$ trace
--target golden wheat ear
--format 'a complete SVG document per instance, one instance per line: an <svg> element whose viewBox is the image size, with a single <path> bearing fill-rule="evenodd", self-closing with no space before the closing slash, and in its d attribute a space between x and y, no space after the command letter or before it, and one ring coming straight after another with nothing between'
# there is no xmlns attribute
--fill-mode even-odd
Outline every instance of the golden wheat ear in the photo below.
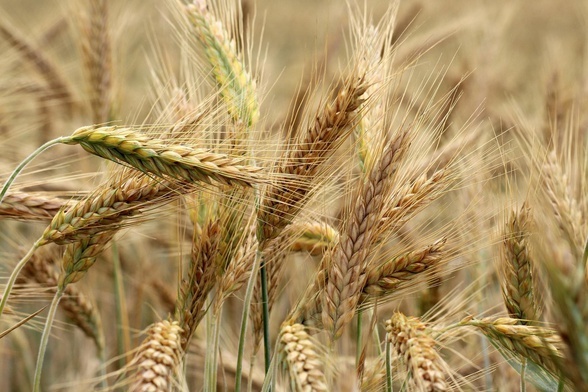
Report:
<svg viewBox="0 0 588 392"><path fill-rule="evenodd" d="M390 319L386 321L387 343L393 346L394 352L401 362L410 378L408 384L417 390L422 391L448 391L448 386L447 382L448 376L447 372L448 366L441 357L436 348L436 343L425 324L421 322L418 318L406 316L400 312L396 312Z"/></svg>

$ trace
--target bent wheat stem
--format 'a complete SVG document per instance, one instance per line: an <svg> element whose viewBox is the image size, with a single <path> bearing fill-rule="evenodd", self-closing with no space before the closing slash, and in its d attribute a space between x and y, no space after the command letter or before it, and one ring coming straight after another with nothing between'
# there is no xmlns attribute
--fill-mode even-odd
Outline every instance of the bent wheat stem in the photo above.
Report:
<svg viewBox="0 0 588 392"><path fill-rule="evenodd" d="M59 137L44 144L32 153L19 164L16 169L12 172L10 176L4 185L0 194L0 203L3 200L8 190L15 179L26 166L35 158L43 152L52 146L58 144L62 143L66 138Z"/></svg>
<svg viewBox="0 0 588 392"><path fill-rule="evenodd" d="M40 245L40 240L38 240L31 248L25 256L18 262L16 266L13 270L5 287L2 297L0 301L0 317L1 317L9 296L19 274L26 264L30 259L36 250Z"/></svg>
<svg viewBox="0 0 588 392"><path fill-rule="evenodd" d="M261 259L262 259L259 250L256 255L252 270L250 274L246 290L244 301L242 317L240 331L240 335L238 349L236 369L235 388L235 392L240 392L241 388L241 384L243 360L248 319L249 319L249 313L250 305L257 277Z"/></svg>
<svg viewBox="0 0 588 392"><path fill-rule="evenodd" d="M44 327L43 333L41 339L37 360L34 378L33 392L40 392L41 385L41 381L42 369L46 350L52 326L59 303L63 295L65 287L59 287L52 301L47 317Z"/></svg>

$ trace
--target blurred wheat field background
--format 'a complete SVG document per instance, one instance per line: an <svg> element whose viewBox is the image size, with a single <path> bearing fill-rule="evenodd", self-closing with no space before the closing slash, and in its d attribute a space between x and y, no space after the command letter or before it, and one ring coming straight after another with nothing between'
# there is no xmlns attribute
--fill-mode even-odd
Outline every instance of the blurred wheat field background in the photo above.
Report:
<svg viewBox="0 0 588 392"><path fill-rule="evenodd" d="M588 391L588 224L586 118L588 9L584 1L440 2L419 0L348 2L194 0L138 1L88 0L70 1L0 0L0 184L0 356L0 391Z"/></svg>

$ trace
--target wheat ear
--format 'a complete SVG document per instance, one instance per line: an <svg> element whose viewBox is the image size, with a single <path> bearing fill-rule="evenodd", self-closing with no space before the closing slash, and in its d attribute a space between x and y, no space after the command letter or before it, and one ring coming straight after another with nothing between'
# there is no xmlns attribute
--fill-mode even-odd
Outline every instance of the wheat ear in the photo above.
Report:
<svg viewBox="0 0 588 392"><path fill-rule="evenodd" d="M310 183L314 180L322 165L349 134L351 130L359 120L358 110L365 99L366 84L363 77L355 77L345 83L339 91L335 100L323 107L306 133L287 151L276 171L281 175L295 179L295 181L272 184L266 191L258 215L258 236L261 243L277 237L285 226L289 225L302 206L309 192Z"/></svg>
<svg viewBox="0 0 588 392"><path fill-rule="evenodd" d="M550 202L559 227L569 243L573 253L577 258L581 257L584 244L584 233L582 222L582 213L577 201L573 196L569 188L568 177L564 174L560 165L559 165L555 151L552 151L548 156L543 168L545 191Z"/></svg>
<svg viewBox="0 0 588 392"><path fill-rule="evenodd" d="M203 307L207 299L208 294L212 289L216 283L219 271L218 264L218 252L220 227L218 221L214 221L206 224L198 238L194 238L188 277L182 284L178 301L176 316L183 331L182 344L182 350L186 352L193 334L196 328L204 315Z"/></svg>
<svg viewBox="0 0 588 392"><path fill-rule="evenodd" d="M324 254L328 248L334 246L339 240L339 232L333 227L325 222L313 221L303 221L301 222L295 222L287 228L287 233L291 233L292 239L289 244L289 251L294 252L307 252L314 256Z"/></svg>
<svg viewBox="0 0 588 392"><path fill-rule="evenodd" d="M449 390L446 380L448 367L439 354L436 349L436 342L431 336L426 325L417 318L413 317L408 317L397 311L390 319L386 321L387 342L393 346L395 352L403 362L406 369L410 376L410 384L419 391L436 392L440 392Z"/></svg>
<svg viewBox="0 0 588 392"><path fill-rule="evenodd" d="M362 302L371 300L394 293L402 284L411 280L428 269L437 265L442 260L445 255L445 239L441 239L432 244L421 249L403 254L379 266L375 266L368 271L365 285L362 291Z"/></svg>
<svg viewBox="0 0 588 392"><path fill-rule="evenodd" d="M359 187L354 198L355 203L350 216L341 232L341 238L332 254L328 255L332 260L322 298L322 319L323 327L329 331L334 337L338 337L342 334L343 328L353 317L366 279L366 271L368 256L372 246L377 238L376 231L382 217L382 211L385 205L385 198L391 189L398 162L404 155L409 144L408 133L401 131L383 151L379 162L373 166L364 184Z"/></svg>
<svg viewBox="0 0 588 392"><path fill-rule="evenodd" d="M527 204L523 204L520 210L512 213L508 220L504 232L501 250L502 262L502 289L504 301L510 316L516 319L520 319L522 324L539 320L541 313L540 299L537 293L535 277L535 266L531 257L529 246L529 226L531 222L530 209Z"/></svg>
<svg viewBox="0 0 588 392"><path fill-rule="evenodd" d="M88 337L94 341L99 353L102 353L104 349L104 338L100 316L98 311L82 292L80 292L76 286L68 286L65 290L63 298L60 303L60 307L69 319ZM23 269L21 279L34 282L47 287L51 287L53 292L57 284L59 275L55 268L60 257L55 248L45 248L33 256L31 260Z"/></svg>
<svg viewBox="0 0 588 392"><path fill-rule="evenodd" d="M544 368L556 376L559 376L559 363L562 358L561 346L562 342L561 338L554 330L547 328L535 326L521 325L518 319L501 317L497 318L485 318L481 319L467 318L462 321L461 324L475 326L490 340L492 344L518 358L529 360Z"/></svg>
<svg viewBox="0 0 588 392"><path fill-rule="evenodd" d="M300 324L283 325L278 339L280 347L279 351L281 359L288 371L292 389L298 392L319 392L328 390L322 364L314 343L306 331L304 326Z"/></svg>
<svg viewBox="0 0 588 392"><path fill-rule="evenodd" d="M129 128L113 127L82 127L75 131L71 136L62 138L61 142L65 144L79 145L90 153L115 162L124 162L145 173L151 173L161 177L167 177L191 183L210 183L214 181L228 185L250 186L264 181L260 174L261 168L257 167L244 165L243 159L233 158L223 154L214 153L205 149L200 149L185 145L171 144L165 141L151 137L137 130Z"/></svg>
<svg viewBox="0 0 588 392"><path fill-rule="evenodd" d="M147 331L147 337L143 342L139 348L129 367L136 370L130 381L132 382L129 388L129 392L170 392L175 384L174 378L180 371L180 365L183 354L181 343L183 332L178 322L171 322L166 320L152 324Z"/></svg>
<svg viewBox="0 0 588 392"><path fill-rule="evenodd" d="M32 220L51 220L63 206L71 204L71 201L64 199L44 196L40 194L21 192L11 192L6 194L2 202L0 202L0 219L12 219L29 221Z"/></svg>
<svg viewBox="0 0 588 392"><path fill-rule="evenodd" d="M108 0L90 0L88 4L87 14L81 23L81 40L82 58L87 80L92 117L92 121L95 125L109 121L112 102L112 52L110 35L108 27Z"/></svg>
<svg viewBox="0 0 588 392"><path fill-rule="evenodd" d="M229 114L235 124L244 123L247 129L253 127L257 122L260 115L255 83L237 50L235 41L230 38L229 34L222 24L210 11L205 0L198 0L186 6L186 12L189 20L195 29L198 40L203 46L208 60ZM242 141L245 135L237 134L237 140Z"/></svg>
<svg viewBox="0 0 588 392"><path fill-rule="evenodd" d="M26 59L45 80L51 92L51 98L61 101L66 112L71 112L74 100L71 92L65 80L60 74L55 66L45 55L40 49L35 47L24 39L13 27L9 27L0 22L0 35Z"/></svg>

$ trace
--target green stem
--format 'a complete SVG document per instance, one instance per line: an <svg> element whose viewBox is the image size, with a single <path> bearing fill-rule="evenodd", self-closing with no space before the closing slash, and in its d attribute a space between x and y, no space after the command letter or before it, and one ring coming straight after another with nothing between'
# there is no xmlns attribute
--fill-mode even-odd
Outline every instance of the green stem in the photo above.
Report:
<svg viewBox="0 0 588 392"><path fill-rule="evenodd" d="M54 297L49 310L43 332L41 339L37 360L34 378L33 388L33 392L41 392L41 378L44 359L52 326L58 306L63 294L65 287L58 287L57 291Z"/></svg>
<svg viewBox="0 0 588 392"><path fill-rule="evenodd" d="M262 254L261 258L262 260L260 272L261 280L262 308L263 334L264 351L265 367L265 373L268 374L271 358L271 352L269 332L269 301L268 297L267 276L267 271L265 261Z"/></svg>
<svg viewBox="0 0 588 392"><path fill-rule="evenodd" d="M255 261L248 282L243 306L243 310L241 324L236 367L235 392L240 392L241 388L242 369L243 363L245 340L249 315L249 310L254 288L259 267L261 260L261 254L258 250L256 254Z"/></svg>
<svg viewBox="0 0 588 392"><path fill-rule="evenodd" d="M22 161L12 173L4 185L0 194L0 203L3 199L11 185L20 172L37 156L44 151L50 147L54 145L62 143L66 138L60 137L44 144Z"/></svg>
<svg viewBox="0 0 588 392"><path fill-rule="evenodd" d="M221 310L217 313L213 312L208 312L207 323L208 332L207 335L207 342L205 362L205 368L204 391L216 391L217 387L217 382L218 364L217 362L220 336L221 314Z"/></svg>
<svg viewBox="0 0 588 392"><path fill-rule="evenodd" d="M120 256L116 242L112 242L112 246L113 272L114 282L115 308L117 343L118 356L119 356L118 365L120 369L124 368L127 364L128 358L127 356L131 345L130 342L130 338L126 331L129 331L129 323L125 297L125 293L120 260Z"/></svg>
<svg viewBox="0 0 588 392"><path fill-rule="evenodd" d="M526 383L525 379L526 367L527 363L526 358L523 358L522 362L521 362L520 381L520 392L526 392Z"/></svg>
<svg viewBox="0 0 588 392"><path fill-rule="evenodd" d="M2 296L0 300L0 317L1 317L6 304L13 287L19 274L22 269L30 259L36 250L39 246L41 239L38 239L28 252L17 264L13 270L5 287Z"/></svg>

